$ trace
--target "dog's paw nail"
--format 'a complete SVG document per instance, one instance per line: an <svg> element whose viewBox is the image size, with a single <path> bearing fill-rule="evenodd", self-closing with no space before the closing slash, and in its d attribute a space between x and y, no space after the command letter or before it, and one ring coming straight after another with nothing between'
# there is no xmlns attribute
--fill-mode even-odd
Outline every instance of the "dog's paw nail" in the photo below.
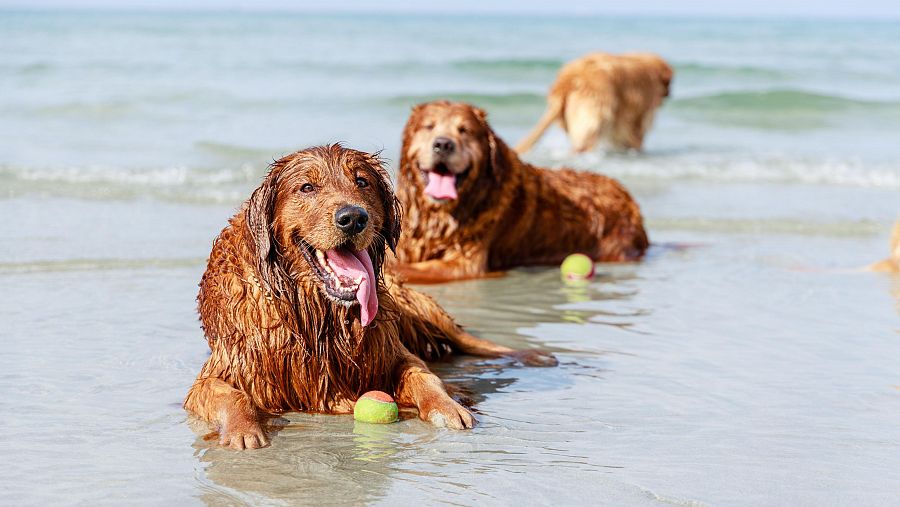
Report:
<svg viewBox="0 0 900 507"><path fill-rule="evenodd" d="M537 350L529 350L525 351L518 351L510 356L525 366L542 367L548 367L557 366L560 362L551 353Z"/></svg>

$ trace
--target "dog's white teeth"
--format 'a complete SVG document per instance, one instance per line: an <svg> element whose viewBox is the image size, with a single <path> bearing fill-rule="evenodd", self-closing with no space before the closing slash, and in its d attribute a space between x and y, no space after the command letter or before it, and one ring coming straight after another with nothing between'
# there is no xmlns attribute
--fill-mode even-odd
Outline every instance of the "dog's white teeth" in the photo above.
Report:
<svg viewBox="0 0 900 507"><path fill-rule="evenodd" d="M316 256L320 264L328 274L335 275L333 270L327 261L327 255L323 251L316 249Z"/></svg>

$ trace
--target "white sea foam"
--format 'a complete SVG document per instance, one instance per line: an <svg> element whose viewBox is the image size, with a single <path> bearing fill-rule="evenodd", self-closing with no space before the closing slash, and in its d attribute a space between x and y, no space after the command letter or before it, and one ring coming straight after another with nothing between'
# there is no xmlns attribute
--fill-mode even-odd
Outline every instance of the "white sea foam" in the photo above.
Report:
<svg viewBox="0 0 900 507"><path fill-rule="evenodd" d="M147 169L124 169L105 167L26 168L6 166L0 167L0 181L5 195L11 197L34 194L91 199L112 199L117 200L141 197L148 197L171 201L205 203L237 202L244 198L262 177L265 168L243 165L235 168L206 169L190 168L182 166Z"/></svg>
<svg viewBox="0 0 900 507"><path fill-rule="evenodd" d="M856 159L819 159L772 156L743 158L734 156L682 154L670 155L605 155L599 152L573 157L564 149L539 152L531 160L539 164L552 167L565 166L599 172L627 180L670 181L693 181L723 183L780 183L892 189L900 189L900 162L866 162ZM144 169L123 169L108 167L69 167L55 168L0 166L0 183L6 196L20 196L34 193L68 197L96 199L124 199L146 196L168 200L206 203L235 202L245 197L261 179L266 169L262 166L242 165L237 167L210 169L181 166Z"/></svg>
<svg viewBox="0 0 900 507"><path fill-rule="evenodd" d="M857 158L810 158L773 155L768 156L701 155L687 153L672 155L605 155L599 152L573 157L564 149L554 149L538 155L534 160L542 164L556 167L565 166L601 172L617 177L657 180L692 180L713 182L810 184L895 189L900 189L900 161L880 162L865 161Z"/></svg>

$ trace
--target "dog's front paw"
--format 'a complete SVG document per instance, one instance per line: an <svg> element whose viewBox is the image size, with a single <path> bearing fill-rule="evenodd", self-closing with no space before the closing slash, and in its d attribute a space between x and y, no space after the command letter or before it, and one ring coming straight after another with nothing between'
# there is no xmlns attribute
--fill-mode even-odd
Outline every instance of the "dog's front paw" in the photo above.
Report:
<svg viewBox="0 0 900 507"><path fill-rule="evenodd" d="M220 430L220 436L219 441L221 445L227 448L238 450L251 449L256 449L269 446L269 441L264 430L259 422L249 417L242 417L241 416L228 418L230 419Z"/></svg>
<svg viewBox="0 0 900 507"><path fill-rule="evenodd" d="M255 449L269 446L269 442L263 429L257 423L256 427L252 427L243 429L228 430L228 429L221 431L219 443L223 446L234 450Z"/></svg>
<svg viewBox="0 0 900 507"><path fill-rule="evenodd" d="M557 366L560 362L550 353L545 351L534 349L529 349L525 350L517 350L507 355L525 366L542 367L548 367Z"/></svg>
<svg viewBox="0 0 900 507"><path fill-rule="evenodd" d="M444 427L458 430L474 428L475 423L475 419L471 412L461 405L448 397L420 410L420 417L437 427Z"/></svg>

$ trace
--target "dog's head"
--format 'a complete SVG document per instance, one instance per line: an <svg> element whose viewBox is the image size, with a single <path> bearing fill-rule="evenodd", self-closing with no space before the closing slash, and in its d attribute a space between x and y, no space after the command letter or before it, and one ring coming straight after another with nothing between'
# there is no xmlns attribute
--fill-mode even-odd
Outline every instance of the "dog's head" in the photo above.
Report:
<svg viewBox="0 0 900 507"><path fill-rule="evenodd" d="M405 128L401 158L401 167L433 204L455 206L465 202L471 196L483 193L488 187L502 180L504 168L508 166L506 158L508 151L487 123L485 111L468 104L436 101L415 106Z"/></svg>
<svg viewBox="0 0 900 507"><path fill-rule="evenodd" d="M366 326L374 317L378 307L377 290L386 248L394 249L400 234L400 210L388 176L378 156L334 145L311 148L291 154L273 163L261 186L253 193L246 207L247 235L260 274L268 289L278 295L295 289L291 287L303 283L315 285L331 301L348 306L360 303L361 323Z"/></svg>

